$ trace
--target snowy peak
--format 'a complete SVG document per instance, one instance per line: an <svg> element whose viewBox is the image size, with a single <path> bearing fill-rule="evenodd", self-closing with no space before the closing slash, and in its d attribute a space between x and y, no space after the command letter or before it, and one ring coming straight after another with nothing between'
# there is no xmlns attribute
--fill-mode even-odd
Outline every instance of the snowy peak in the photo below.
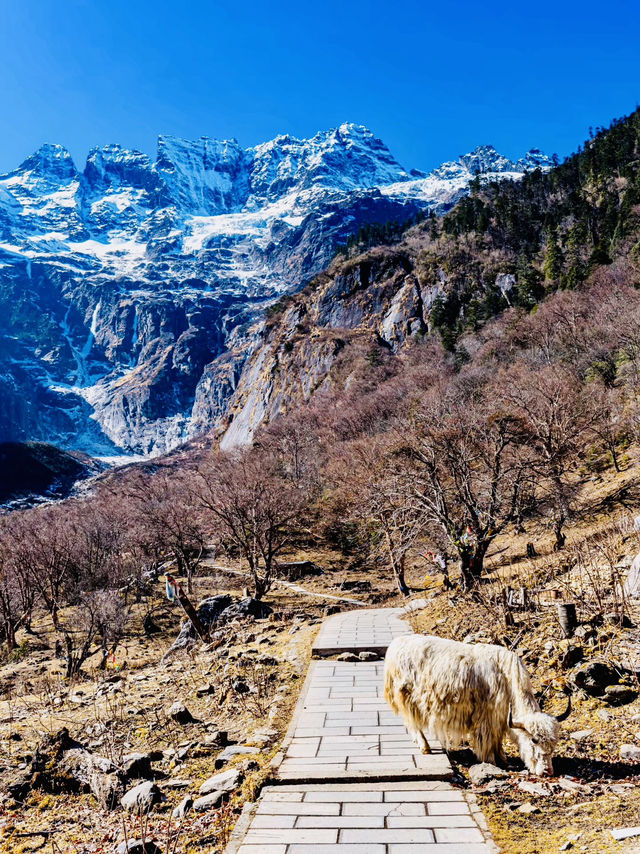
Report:
<svg viewBox="0 0 640 854"><path fill-rule="evenodd" d="M473 175L489 173L496 173L516 171L513 163L507 158L497 152L493 145L481 145L468 154L459 157L459 162Z"/></svg>
<svg viewBox="0 0 640 854"><path fill-rule="evenodd" d="M204 137L194 142L170 136L160 135L158 139L158 154L155 168L167 190L169 199L179 210L196 215L210 215L226 212L245 203L248 193L248 180L246 165L246 154L235 140L217 140Z"/></svg>
<svg viewBox="0 0 640 854"><path fill-rule="evenodd" d="M516 166L519 171L531 171L538 169L549 170L553 165L553 160L537 148L533 148L528 151L524 157L517 161Z"/></svg>
<svg viewBox="0 0 640 854"><path fill-rule="evenodd" d="M158 184L157 179L153 173L151 160L147 155L135 150L129 150L118 144L108 144L104 146L93 148L88 156L84 172L84 177L93 191L97 191L124 186L129 186L135 189L148 189L152 186Z"/></svg>
<svg viewBox="0 0 640 854"><path fill-rule="evenodd" d="M337 128L319 133L309 140L302 140L289 136L282 136L254 148L251 175L251 187L253 196L257 199L271 201L286 193L322 187L345 191L377 187L408 179L408 174L393 157L387 147L366 128L353 124L346 123Z"/></svg>
<svg viewBox="0 0 640 854"><path fill-rule="evenodd" d="M24 161L12 175L27 174L33 181L40 180L54 182L58 181L65 182L72 180L77 176L77 171L69 151L61 145L55 144L45 144Z"/></svg>

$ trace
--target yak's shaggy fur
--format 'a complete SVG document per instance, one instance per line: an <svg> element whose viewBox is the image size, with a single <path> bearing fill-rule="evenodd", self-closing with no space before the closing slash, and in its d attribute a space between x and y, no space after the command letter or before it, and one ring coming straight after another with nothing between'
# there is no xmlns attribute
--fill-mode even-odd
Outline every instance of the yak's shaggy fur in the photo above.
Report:
<svg viewBox="0 0 640 854"><path fill-rule="evenodd" d="M411 635L395 639L389 646L385 660L385 698L394 711L401 714L408 728L424 752L430 752L425 732L431 733L447 748L458 746L467 740L480 761L496 763L504 760L502 742L506 733L518 747L521 758L531 772L537 774L552 773L552 757L559 735L559 724L555 718L541 712L533 691L528 673L516 654L498 645L461 643L432 636Z"/></svg>

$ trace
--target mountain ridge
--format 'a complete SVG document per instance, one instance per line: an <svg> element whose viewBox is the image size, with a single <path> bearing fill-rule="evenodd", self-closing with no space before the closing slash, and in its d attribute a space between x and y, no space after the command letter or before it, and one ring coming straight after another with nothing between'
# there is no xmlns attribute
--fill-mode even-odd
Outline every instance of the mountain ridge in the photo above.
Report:
<svg viewBox="0 0 640 854"><path fill-rule="evenodd" d="M443 213L465 194L478 172L486 179L519 179L529 168L549 168L552 162L534 149L515 164L486 145L421 178L403 168L382 141L365 127L347 123L303 141L287 135L244 150L235 140L185 140L160 134L156 159L113 143L91 149L81 172L64 146L46 143L0 180L0 387L5 401L0 406L0 436L7 439L41 439L95 453L162 453L222 418L262 322L265 307L282 295L299 289L328 264L337 246L364 224L408 221L422 213ZM214 420L207 426L203 411Z"/></svg>

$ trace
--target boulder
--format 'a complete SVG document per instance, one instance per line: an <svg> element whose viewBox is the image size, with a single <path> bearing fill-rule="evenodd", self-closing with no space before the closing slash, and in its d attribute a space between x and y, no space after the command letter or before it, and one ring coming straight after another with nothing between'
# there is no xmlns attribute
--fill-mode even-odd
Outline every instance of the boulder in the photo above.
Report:
<svg viewBox="0 0 640 854"><path fill-rule="evenodd" d="M630 686L618 685L610 685L605 688L605 700L612 705L624 705L633 702L638 696L638 691Z"/></svg>
<svg viewBox="0 0 640 854"><path fill-rule="evenodd" d="M171 706L168 712L169 717L176 722L182 725L184 725L195 722L195 720L186 706L182 701L178 700Z"/></svg>
<svg viewBox="0 0 640 854"><path fill-rule="evenodd" d="M172 813L173 818L182 819L188 811L192 808L193 804L193 800L191 796L187 795L182 800L174 809Z"/></svg>
<svg viewBox="0 0 640 854"><path fill-rule="evenodd" d="M228 745L228 735L227 731L217 730L205 735L204 742L205 746L210 746L223 748Z"/></svg>
<svg viewBox="0 0 640 854"><path fill-rule="evenodd" d="M473 784L477 786L482 786L492 779L508 777L508 773L504 770L490 763L479 763L469 767L469 776Z"/></svg>
<svg viewBox="0 0 640 854"><path fill-rule="evenodd" d="M80 748L66 751L59 763L56 773L58 777L70 776L79 784L81 789L87 790L92 792L102 807L108 809L115 809L124 791L124 783L123 776L112 762L107 758L95 755L84 749Z"/></svg>
<svg viewBox="0 0 640 854"><path fill-rule="evenodd" d="M633 560L624 587L624 593L626 597L636 597L640 596L640 553L638 553Z"/></svg>
<svg viewBox="0 0 640 854"><path fill-rule="evenodd" d="M584 663L577 666L569 675L569 682L575 687L583 690L591 696L603 696L607 687L618 683L620 678L619 673L610 665L606 661L596 659Z"/></svg>
<svg viewBox="0 0 640 854"><path fill-rule="evenodd" d="M82 744L71 738L68 729L64 727L56 733L43 739L36 749L30 765L24 766L18 779L12 782L7 788L10 795L21 802L31 789L40 789L51 793L66 792L76 793L92 791L102 808L115 809L124 790L124 776L109 759L92 753L84 748Z"/></svg>
<svg viewBox="0 0 640 854"><path fill-rule="evenodd" d="M640 747L630 744L623 744L620 748L620 755L622 760L636 762L640 761Z"/></svg>
<svg viewBox="0 0 640 854"><path fill-rule="evenodd" d="M147 839L145 840L129 840L128 842L124 841L119 844L116 850L117 854L162 854L162 850L153 842Z"/></svg>
<svg viewBox="0 0 640 854"><path fill-rule="evenodd" d="M121 803L125 811L133 813L135 815L143 815L149 813L157 803L167 800L155 783L149 781L140 784L127 791L121 799Z"/></svg>
<svg viewBox="0 0 640 854"><path fill-rule="evenodd" d="M233 605L233 597L228 594L221 594L216 596L206 598L200 602L197 608L198 617L204 625L208 628L217 622L222 613L228 608Z"/></svg>
<svg viewBox="0 0 640 854"><path fill-rule="evenodd" d="M237 619L245 619L249 618L258 619L263 619L269 616L272 612L272 608L264 602L255 599L251 597L245 597L238 602L231 604L220 613L219 620L222 623Z"/></svg>
<svg viewBox="0 0 640 854"><path fill-rule="evenodd" d="M594 728L588 728L583 730L577 731L570 733L570 738L576 742L580 742L585 740L591 736L594 732Z"/></svg>
<svg viewBox="0 0 640 854"><path fill-rule="evenodd" d="M221 614L224 610L233 604L233 598L228 594L222 594L217 596L209 597L201 601L196 610L199 618L205 628L210 629L216 625ZM164 658L168 657L175 651L186 648L194 644L198 636L197 635L190 620L186 620L182 625L179 635L165 654Z"/></svg>
<svg viewBox="0 0 640 854"><path fill-rule="evenodd" d="M221 768L224 764L234 757L240 755L254 756L261 752L259 748L242 745L233 745L225 748L215 759L214 767L217 769Z"/></svg>
<svg viewBox="0 0 640 854"><path fill-rule="evenodd" d="M242 774L239 769L233 768L221 773L216 774L209 778L200 786L199 791L200 795L206 795L215 791L228 792L236 788L240 783L242 779Z"/></svg>
<svg viewBox="0 0 640 854"><path fill-rule="evenodd" d="M358 656L351 652L345 652L338 655L337 658L338 661L349 662L356 662L360 660Z"/></svg>
<svg viewBox="0 0 640 854"><path fill-rule="evenodd" d="M128 779L143 779L147 780L153 778L153 772L151 766L151 756L147 753L134 753L123 756L122 763L122 771Z"/></svg>
<svg viewBox="0 0 640 854"><path fill-rule="evenodd" d="M279 562L277 568L277 574L279 578L284 578L290 581L295 581L306 576L317 576L323 574L323 570L310 560Z"/></svg>
<svg viewBox="0 0 640 854"><path fill-rule="evenodd" d="M204 812L208 810L218 808L223 802L226 796L225 792L216 791L195 800L193 807L194 811L199 812Z"/></svg>

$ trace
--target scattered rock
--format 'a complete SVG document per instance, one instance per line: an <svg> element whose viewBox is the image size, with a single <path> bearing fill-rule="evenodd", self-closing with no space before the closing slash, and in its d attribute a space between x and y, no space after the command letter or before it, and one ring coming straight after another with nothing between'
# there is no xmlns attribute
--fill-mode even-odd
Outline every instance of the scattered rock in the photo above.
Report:
<svg viewBox="0 0 640 854"><path fill-rule="evenodd" d="M560 777L555 783L563 790L574 793L581 792L590 792L592 788L566 777Z"/></svg>
<svg viewBox="0 0 640 854"><path fill-rule="evenodd" d="M148 840L129 840L128 842L124 841L118 845L116 850L117 854L162 854L162 850L153 842L147 839Z"/></svg>
<svg viewBox="0 0 640 854"><path fill-rule="evenodd" d="M349 662L355 662L360 660L358 656L351 652L345 652L338 655L337 658L338 661Z"/></svg>
<svg viewBox="0 0 640 854"><path fill-rule="evenodd" d="M217 769L223 766L229 760L238 755L255 755L260 753L260 749L256 747L251 747L244 745L234 745L225 748L218 756L215 761L215 768Z"/></svg>
<svg viewBox="0 0 640 854"><path fill-rule="evenodd" d="M182 725L184 725L196 722L191 713L182 701L178 700L171 706L168 712L169 717L176 722Z"/></svg>
<svg viewBox="0 0 640 854"><path fill-rule="evenodd" d="M248 739L251 746L262 748L269 746L277 740L278 736L277 730L271 729L261 729L254 732L250 739Z"/></svg>
<svg viewBox="0 0 640 854"><path fill-rule="evenodd" d="M205 736L204 741L204 745L223 748L228 745L228 735L227 731L217 730Z"/></svg>
<svg viewBox="0 0 640 854"><path fill-rule="evenodd" d="M337 605L330 605L325 607L324 612L324 616L330 616L341 612L341 606L336 604Z"/></svg>
<svg viewBox="0 0 640 854"><path fill-rule="evenodd" d="M192 780L185 778L175 778L163 782L163 784L166 788L175 789L184 788L188 788L191 784Z"/></svg>
<svg viewBox="0 0 640 854"><path fill-rule="evenodd" d="M43 739L36 749L33 756L29 756L20 766L20 775L6 787L8 792L16 801L22 801L32 789L40 789L49 792L76 792L92 791L102 808L114 809L124 791L124 776L109 759L92 753L71 737L65 726L56 733Z"/></svg>
<svg viewBox="0 0 640 854"><path fill-rule="evenodd" d="M490 780L508 777L508 773L504 770L490 763L479 763L470 767L468 772L472 783L476 786L482 786Z"/></svg>
<svg viewBox="0 0 640 854"><path fill-rule="evenodd" d="M610 721L614 718L611 712L605 709L598 709L595 714L602 720L606 722Z"/></svg>
<svg viewBox="0 0 640 854"><path fill-rule="evenodd" d="M494 794L510 787L510 782L507 780L499 780L495 779L489 781L486 785L484 791L489 794Z"/></svg>
<svg viewBox="0 0 640 854"><path fill-rule="evenodd" d="M359 660L364 661L370 661L379 660L380 656L377 652L371 651L363 651L358 654Z"/></svg>
<svg viewBox="0 0 640 854"><path fill-rule="evenodd" d="M203 812L212 809L218 808L222 803L227 793L224 792L217 791L196 799L193 804L193 809L197 812Z"/></svg>
<svg viewBox="0 0 640 854"><path fill-rule="evenodd" d="M172 817L179 819L183 818L186 813L192 808L193 804L193 798L187 794L182 800L179 805L175 807L172 813Z"/></svg>
<svg viewBox="0 0 640 854"><path fill-rule="evenodd" d="M279 663L277 659L267 654L263 654L257 657L257 662L266 666L277 666Z"/></svg>
<svg viewBox="0 0 640 854"><path fill-rule="evenodd" d="M620 748L620 755L623 760L635 762L640 761L640 747L630 744L623 744Z"/></svg>
<svg viewBox="0 0 640 854"><path fill-rule="evenodd" d="M579 665L572 672L569 677L571 684L578 688L582 689L592 696L602 696L605 692L606 687L618 683L620 677L616 670L604 661L595 659Z"/></svg>
<svg viewBox="0 0 640 854"><path fill-rule="evenodd" d="M550 790L545 786L539 783L535 783L528 781L519 781L517 785L520 790L536 796L546 796L550 794Z"/></svg>
<svg viewBox="0 0 640 854"><path fill-rule="evenodd" d="M611 834L613 838L619 841L629 838L640 836L640 827L628 827L626 828L620 828L611 830Z"/></svg>
<svg viewBox="0 0 640 854"><path fill-rule="evenodd" d="M593 728L588 728L583 730L572 732L569 737L576 742L580 742L587 739L593 734L594 730Z"/></svg>
<svg viewBox="0 0 640 854"><path fill-rule="evenodd" d="M167 800L155 783L149 781L138 785L126 792L122 798L121 803L126 812L131 812L136 815L143 815L149 813L157 803Z"/></svg>
<svg viewBox="0 0 640 854"><path fill-rule="evenodd" d="M272 608L264 602L255 599L251 597L245 597L238 602L231 604L222 611L219 616L219 622L222 623L230 621L234 619L245 619L250 617L254 619L264 619L272 613Z"/></svg>
<svg viewBox="0 0 640 854"><path fill-rule="evenodd" d="M66 751L58 766L58 774L63 777L71 777L83 788L92 792L102 807L109 809L115 809L124 791L124 781L122 775L113 763L107 758L95 755L84 749L80 748Z"/></svg>
<svg viewBox="0 0 640 854"><path fill-rule="evenodd" d="M220 792L228 792L236 788L242 780L242 774L239 769L235 768L216 774L209 778L200 786L199 791L200 795L207 795L215 791Z"/></svg>
<svg viewBox="0 0 640 854"><path fill-rule="evenodd" d="M241 695L249 693L250 689L248 684L244 680L240 679L233 680L232 687L236 693Z"/></svg>
<svg viewBox="0 0 640 854"><path fill-rule="evenodd" d="M198 687L196 690L196 695L200 697L215 693L215 686L210 683L207 683Z"/></svg>
<svg viewBox="0 0 640 854"><path fill-rule="evenodd" d="M150 779L154 776L151 766L151 756L147 753L133 753L124 756L122 760L122 770L128 779Z"/></svg>
<svg viewBox="0 0 640 854"><path fill-rule="evenodd" d="M638 696L638 691L628 686L620 685L610 685L605 688L605 700L612 705L624 705L633 702Z"/></svg>
<svg viewBox="0 0 640 854"><path fill-rule="evenodd" d="M541 812L540 808L536 806L530 802L526 802L517 808L517 811L521 813L526 815L539 813Z"/></svg>

